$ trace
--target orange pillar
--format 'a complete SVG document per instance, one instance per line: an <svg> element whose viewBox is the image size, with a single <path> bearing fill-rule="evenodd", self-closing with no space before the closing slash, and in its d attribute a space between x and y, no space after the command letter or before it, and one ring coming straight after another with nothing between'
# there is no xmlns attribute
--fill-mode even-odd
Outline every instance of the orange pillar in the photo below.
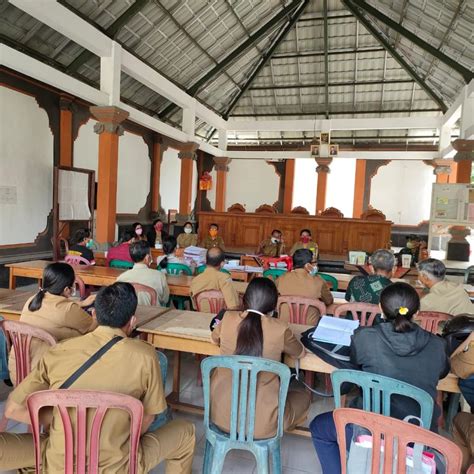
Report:
<svg viewBox="0 0 474 474"><path fill-rule="evenodd" d="M161 137L158 136L155 140L153 146L152 174L151 191L152 196L151 209L152 213L159 213L161 205L160 198L160 174L162 158L163 152L166 150L167 146L163 145L163 141Z"/></svg>
<svg viewBox="0 0 474 474"><path fill-rule="evenodd" d="M353 218L360 218L364 211L363 207L365 190L366 170L366 160L361 159L357 159L356 162L355 180L354 193L353 214Z"/></svg>
<svg viewBox="0 0 474 474"><path fill-rule="evenodd" d="M72 104L73 98L66 95L61 95L59 100L60 110L60 145L59 162L60 166L67 166L71 167L73 164L73 149L72 126L73 115L72 114Z"/></svg>
<svg viewBox="0 0 474 474"><path fill-rule="evenodd" d="M116 208L117 192L118 160L118 156L119 136L123 134L123 128L120 124L127 119L129 113L115 106L94 106L90 108L92 116L99 121L94 127L94 131L99 134L98 180L97 196L96 233L95 239L100 243L113 242L115 238Z"/></svg>
<svg viewBox="0 0 474 474"><path fill-rule="evenodd" d="M463 160L456 163L456 167L454 175L455 183L470 183L471 181L472 160Z"/></svg>
<svg viewBox="0 0 474 474"><path fill-rule="evenodd" d="M295 165L295 159L289 159L285 161L285 178L283 200L283 213L290 213L292 209L293 205L293 189L294 185Z"/></svg>
<svg viewBox="0 0 474 474"><path fill-rule="evenodd" d="M229 170L229 164L231 160L226 157L214 157L215 168L217 177L216 178L216 189L215 212L225 212L226 192L227 174Z"/></svg>
<svg viewBox="0 0 474 474"><path fill-rule="evenodd" d="M179 210L180 218L184 220L188 219L191 212L192 202L191 204L193 180L193 170L194 164L197 159L197 155L196 152L198 145L194 143L188 143L182 147L178 155L181 161L180 191Z"/></svg>
<svg viewBox="0 0 474 474"><path fill-rule="evenodd" d="M326 197L327 183L327 178L330 171L329 165L332 161L332 158L317 158L316 161L318 165L316 169L318 176L317 188L316 199L316 214L322 212L325 208Z"/></svg>

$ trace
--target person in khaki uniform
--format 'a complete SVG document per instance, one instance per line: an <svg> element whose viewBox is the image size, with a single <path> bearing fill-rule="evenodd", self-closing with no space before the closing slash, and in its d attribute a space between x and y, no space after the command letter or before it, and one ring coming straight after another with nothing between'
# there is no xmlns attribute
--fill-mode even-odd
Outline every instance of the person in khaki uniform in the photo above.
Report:
<svg viewBox="0 0 474 474"><path fill-rule="evenodd" d="M74 301L69 298L75 293L75 274L73 268L67 263L57 262L47 265L43 271L42 286L38 292L26 302L20 317L20 321L42 329L51 334L58 342L70 338L79 336L93 330L97 325L95 319L81 308L91 305L94 301L95 295L91 296L82 301ZM31 367L35 367L44 353L51 346L38 339L33 338L30 345L31 357ZM9 364L10 378L15 384L16 378L16 371L15 352L11 349L9 357Z"/></svg>
<svg viewBox="0 0 474 474"><path fill-rule="evenodd" d="M184 420L175 420L152 432L147 431L155 416L166 409L159 363L154 348L142 340L128 338L136 322L134 315L137 305L137 298L133 287L127 283L116 283L100 290L95 301L96 315L99 327L89 334L62 342L51 349L45 354L39 364L9 396L6 407L6 417L25 423L30 423L25 401L29 394L40 390L57 389L98 350L116 336L124 337L108 351L73 383L71 389L110 391L129 395L143 402L144 412L138 455L138 473L147 473L163 460L167 461L167 473L190 473L195 443L194 425ZM105 416L101 430L99 456L99 472L128 474L129 418L123 411L109 410ZM32 434L0 433L0 470L28 468L35 465ZM58 416L50 412L49 434L42 439L43 461L43 473L64 473L64 438L62 424Z"/></svg>
<svg viewBox="0 0 474 474"><path fill-rule="evenodd" d="M421 299L420 311L433 311L444 312L455 316L461 314L474 314L474 306L471 302L469 296L462 285L445 279L446 273L446 267L440 260L429 258L418 263L417 267L419 275L419 279L423 285L429 289L429 293Z"/></svg>
<svg viewBox="0 0 474 474"><path fill-rule="evenodd" d="M211 341L220 346L220 355L242 355L260 357L281 362L283 352L294 358L301 358L305 353L304 347L295 337L286 323L272 316L277 303L278 295L275 285L272 280L265 278L254 278L249 284L244 296L244 312L227 311L220 322L211 333ZM277 425L279 380L275 374L261 373L258 377L255 425L255 438L260 439L275 436ZM225 369L216 369L212 375L211 384L211 415L213 423L226 432L230 431L230 403L232 396L232 376L230 371ZM289 390L285 407L284 426L285 430L292 429L306 419L310 404L310 395L302 389L300 390Z"/></svg>
<svg viewBox="0 0 474 474"><path fill-rule="evenodd" d="M293 270L282 275L276 280L276 286L281 296L298 296L316 299L319 299L327 305L333 304L333 297L325 281L315 275L318 268L312 265L313 255L309 249L298 249L293 256ZM306 325L315 325L321 315L316 308L311 307L308 309ZM287 305L281 305L279 317L285 322L289 322L289 309Z"/></svg>
<svg viewBox="0 0 474 474"><path fill-rule="evenodd" d="M177 240L177 244L179 248L185 248L191 246L197 246L198 238L197 234L193 233L193 227L192 223L188 221L184 225L184 233L179 234Z"/></svg>
<svg viewBox="0 0 474 474"><path fill-rule="evenodd" d="M280 230L276 229L272 231L271 238L266 239L261 242L257 250L257 254L272 257L278 257L284 253L285 249L285 245L282 238L282 234Z"/></svg>
<svg viewBox="0 0 474 474"><path fill-rule="evenodd" d="M227 309L237 309L241 306L239 296L233 285L231 277L227 274L220 271L224 263L224 253L219 247L209 249L206 256L206 268L204 272L193 278L190 287L190 294L193 300L200 292L211 290L217 290L221 291L224 297ZM208 312L206 305L206 301L204 301L204 306L203 311Z"/></svg>
<svg viewBox="0 0 474 474"><path fill-rule="evenodd" d="M293 246L290 251L290 256L293 256L296 251L300 249L309 249L313 253L313 257L316 262L319 252L318 245L312 240L311 231L308 229L302 229L300 232L300 241L296 242Z"/></svg>
<svg viewBox="0 0 474 474"><path fill-rule="evenodd" d="M218 236L219 225L214 223L209 225L209 235L205 237L201 243L201 247L208 249L215 248L219 248L225 251L225 246L224 241L222 237Z"/></svg>

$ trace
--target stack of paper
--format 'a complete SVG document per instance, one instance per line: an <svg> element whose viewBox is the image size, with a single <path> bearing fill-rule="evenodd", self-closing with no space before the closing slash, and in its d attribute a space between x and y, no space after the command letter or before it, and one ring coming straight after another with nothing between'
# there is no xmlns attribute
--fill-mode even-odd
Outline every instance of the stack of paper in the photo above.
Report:
<svg viewBox="0 0 474 474"><path fill-rule="evenodd" d="M204 248L193 246L189 246L184 249L184 257L186 261L190 262L191 260L195 262L197 266L198 266L202 265L206 263L206 256L207 250Z"/></svg>
<svg viewBox="0 0 474 474"><path fill-rule="evenodd" d="M350 346L351 342L351 337L355 329L359 328L359 321L349 320L326 316L322 316L312 336L314 340L335 344L337 345Z"/></svg>
<svg viewBox="0 0 474 474"><path fill-rule="evenodd" d="M245 272L250 273L263 273L264 270L263 267L259 267L251 266L246 265L244 268Z"/></svg>

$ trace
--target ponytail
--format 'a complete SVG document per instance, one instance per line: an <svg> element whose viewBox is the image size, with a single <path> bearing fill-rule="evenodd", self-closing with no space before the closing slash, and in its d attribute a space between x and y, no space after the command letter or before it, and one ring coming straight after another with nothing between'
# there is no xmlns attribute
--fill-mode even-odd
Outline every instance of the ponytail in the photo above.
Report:
<svg viewBox="0 0 474 474"><path fill-rule="evenodd" d="M418 311L420 307L420 299L415 289L409 284L398 282L385 287L380 294L380 305L383 313L387 321L391 323L395 332L402 333L411 331L414 327L412 320L414 316Z"/></svg>
<svg viewBox="0 0 474 474"><path fill-rule="evenodd" d="M235 355L244 355L257 357L261 357L263 352L263 333L261 319L261 315L251 310L249 310L246 316L239 325L239 327Z"/></svg>
<svg viewBox="0 0 474 474"><path fill-rule="evenodd" d="M412 329L413 325L413 323L408 319L406 317L399 313L399 315L398 313L393 321L392 319L392 323L394 331L400 333L408 332Z"/></svg>
<svg viewBox="0 0 474 474"><path fill-rule="evenodd" d="M43 299L46 292L43 288L40 288L39 290L30 302L28 306L29 311L34 312L40 309L41 308Z"/></svg>

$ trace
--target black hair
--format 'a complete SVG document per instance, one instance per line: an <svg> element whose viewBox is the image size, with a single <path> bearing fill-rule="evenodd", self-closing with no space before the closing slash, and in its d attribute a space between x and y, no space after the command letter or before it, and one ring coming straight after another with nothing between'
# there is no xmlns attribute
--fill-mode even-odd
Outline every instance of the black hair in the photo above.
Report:
<svg viewBox="0 0 474 474"><path fill-rule="evenodd" d="M420 307L420 300L417 292L411 285L402 282L398 282L388 286L381 291L380 298L380 303L382 311L387 321L393 324L394 330L401 333L408 332L412 330L414 326L412 322L412 318L418 311Z"/></svg>
<svg viewBox="0 0 474 474"><path fill-rule="evenodd" d="M43 299L46 292L48 292L54 295L61 295L67 287L71 288L74 286L75 276L74 270L69 264L61 262L55 262L46 266L43 272L42 282L42 287L29 303L28 309L33 312L38 310L41 308Z"/></svg>
<svg viewBox="0 0 474 474"><path fill-rule="evenodd" d="M225 259L225 255L223 251L223 250L218 247L215 247L208 250L206 256L206 264L212 267L218 267Z"/></svg>
<svg viewBox="0 0 474 474"><path fill-rule="evenodd" d="M278 233L278 234L282 235L282 232L278 229L273 229L271 233L272 236L274 233Z"/></svg>
<svg viewBox="0 0 474 474"><path fill-rule="evenodd" d="M87 238L90 238L91 232L90 234L90 230L86 228L81 228L83 229L78 229L75 233L71 243L74 245L75 244L79 244Z"/></svg>
<svg viewBox="0 0 474 474"><path fill-rule="evenodd" d="M415 241L419 242L421 240L420 237L415 234L409 234L411 235L406 236L406 240L409 241Z"/></svg>
<svg viewBox="0 0 474 474"><path fill-rule="evenodd" d="M263 352L263 332L262 328L261 315L251 310L255 310L265 314L269 313L275 310L278 298L278 292L272 279L260 277L252 280L249 284L243 298L244 308L248 313L239 325L235 355L246 355L250 356L261 357Z"/></svg>
<svg viewBox="0 0 474 474"><path fill-rule="evenodd" d="M137 236L136 231L136 229L138 226L142 227L142 234L143 236L143 229L144 231L142 224L140 222L136 222L132 224L132 226L134 237L136 237ZM138 236L138 237L142 237L140 236Z"/></svg>
<svg viewBox="0 0 474 474"><path fill-rule="evenodd" d="M135 235L134 231L131 229L127 229L123 231L120 241L120 243L129 242Z"/></svg>
<svg viewBox="0 0 474 474"><path fill-rule="evenodd" d="M209 229L212 227L217 227L215 228L219 229L219 225L216 223L212 223L209 225Z"/></svg>
<svg viewBox="0 0 474 474"><path fill-rule="evenodd" d="M138 263L143 261L146 256L150 254L150 246L148 242L144 240L140 240L135 242L130 245L129 252L131 258L134 263Z"/></svg>
<svg viewBox="0 0 474 474"><path fill-rule="evenodd" d="M303 229L300 231L300 235L301 237L304 232L305 232L309 234L310 236L312 235L310 230L308 229Z"/></svg>
<svg viewBox="0 0 474 474"><path fill-rule="evenodd" d="M99 290L94 305L96 312L96 318L99 325L117 328L121 328L125 326L136 312L137 304L137 296L134 288L130 283L122 282L117 282L109 286L103 287Z"/></svg>
<svg viewBox="0 0 474 474"><path fill-rule="evenodd" d="M307 249L297 249L293 255L293 267L296 269L300 268L304 268L306 264L311 263L313 260L313 253L311 250Z"/></svg>
<svg viewBox="0 0 474 474"><path fill-rule="evenodd" d="M155 219L153 222L153 228L156 224L156 223L160 222L163 223L162 219L158 218L159 219Z"/></svg>
<svg viewBox="0 0 474 474"><path fill-rule="evenodd" d="M187 225L191 225L189 226L193 227L193 223L189 221L186 221L183 226L183 228L187 226Z"/></svg>
<svg viewBox="0 0 474 474"><path fill-rule="evenodd" d="M163 252L165 256L160 262L159 264L159 268L164 269L166 269L168 265L168 255L172 254L175 250L177 246L177 240L174 236L170 235L167 235L163 240Z"/></svg>

